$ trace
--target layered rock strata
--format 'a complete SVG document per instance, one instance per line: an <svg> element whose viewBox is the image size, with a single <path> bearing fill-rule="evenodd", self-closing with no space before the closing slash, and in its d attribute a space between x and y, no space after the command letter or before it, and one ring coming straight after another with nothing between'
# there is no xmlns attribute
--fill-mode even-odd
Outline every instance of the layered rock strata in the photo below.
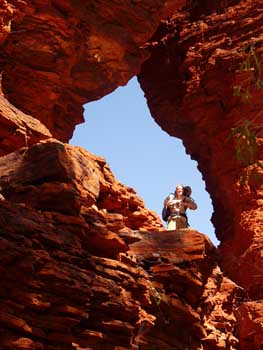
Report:
<svg viewBox="0 0 263 350"><path fill-rule="evenodd" d="M149 107L154 118L161 127L171 135L180 137L192 158L198 161L198 167L202 173L213 202L214 212L212 219L219 239L223 270L231 279L248 290L251 299L262 299L262 290L259 286L263 284L262 264L263 204L263 176L262 165L263 155L262 110L263 104L262 75L262 38L263 8L261 2L249 1L219 2L216 7L207 2L202 8L193 2L164 22L148 44L152 56L144 63L140 77L141 86L145 92ZM248 153L252 151L244 133L246 126L250 126L258 145L256 154L248 159ZM245 164L235 157L243 146L247 150ZM241 127L240 137L231 137L231 133L237 127Z"/></svg>
<svg viewBox="0 0 263 350"><path fill-rule="evenodd" d="M251 122L257 137L257 161L262 163L262 114L261 65L263 8L260 2L246 0L208 1L132 1L128 2L20 1L5 1L0 2L0 59L2 82L0 101L0 253L1 267L0 350L54 349L99 350L144 350L205 349L258 350L263 348L262 309L262 170L259 166L254 176L252 171L242 184L243 165L234 156L239 140L228 137L235 126L242 125L244 117ZM182 138L188 153L196 160L206 182L215 210L213 221L221 244L218 253L206 236L193 230L166 233L158 216L145 208L133 189L125 187L115 179L105 160L79 148L72 147L49 137L68 141L76 124L83 120L83 103L97 99L127 82L129 78L140 71L141 63L149 57L139 77L154 119L170 134ZM154 32L160 18L166 18L151 39L145 43ZM252 104L240 98L251 97ZM171 9L178 11L171 15Z"/></svg>
<svg viewBox="0 0 263 350"><path fill-rule="evenodd" d="M147 211L132 189L125 187L116 181L104 159L97 157L82 149L50 139L0 158L1 186L5 200L0 202L0 247L2 286L0 290L1 305L0 348L4 350L23 349L88 349L92 350L157 349L239 349L239 343L256 349L255 344L260 344L262 311L259 303L255 313L254 303L249 302L246 291L224 276L218 265L220 260L217 250L205 235L189 229L173 232L164 231L160 220L154 213Z"/></svg>
<svg viewBox="0 0 263 350"><path fill-rule="evenodd" d="M51 134L49 130L38 120L34 118L29 115L25 114L8 102L8 101L4 96L0 94L0 155L3 155L13 151L14 149L18 149L22 147L27 147L44 139L50 138Z"/></svg>
<svg viewBox="0 0 263 350"><path fill-rule="evenodd" d="M34 145L30 148L23 148L0 158L0 168L1 176L0 183L4 197L13 203L19 203L39 210L56 212L62 215L84 215L96 233L96 218L105 224L101 229L108 233L112 229L115 233L124 230L154 230L163 228L161 221L155 213L145 209L143 201L138 197L133 189L125 187L115 179L105 160L90 153L81 148L71 146L51 139Z"/></svg>
<svg viewBox="0 0 263 350"><path fill-rule="evenodd" d="M9 102L22 111L40 120L50 131L52 136L63 141L68 141L71 137L76 124L83 122L83 104L100 98L121 85L125 85L131 77L139 72L141 63L149 54L140 48L154 32L161 18L185 3L183 0L173 1L156 0L120 2L110 1L63 1L59 0L27 1L13 1L3 0L0 5L0 37L1 53L0 62L2 78L3 91Z"/></svg>

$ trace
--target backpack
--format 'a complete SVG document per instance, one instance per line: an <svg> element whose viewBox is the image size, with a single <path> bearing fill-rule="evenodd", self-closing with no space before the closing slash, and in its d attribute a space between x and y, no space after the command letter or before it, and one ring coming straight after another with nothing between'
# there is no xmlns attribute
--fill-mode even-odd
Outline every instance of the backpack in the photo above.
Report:
<svg viewBox="0 0 263 350"><path fill-rule="evenodd" d="M169 207L164 206L162 210L162 219L165 221L167 221L170 214L170 210Z"/></svg>
<svg viewBox="0 0 263 350"><path fill-rule="evenodd" d="M170 216L170 208L165 206L164 206L162 210L162 219L165 221L167 221L169 216ZM170 193L169 197L171 195L173 195L174 197L174 193Z"/></svg>

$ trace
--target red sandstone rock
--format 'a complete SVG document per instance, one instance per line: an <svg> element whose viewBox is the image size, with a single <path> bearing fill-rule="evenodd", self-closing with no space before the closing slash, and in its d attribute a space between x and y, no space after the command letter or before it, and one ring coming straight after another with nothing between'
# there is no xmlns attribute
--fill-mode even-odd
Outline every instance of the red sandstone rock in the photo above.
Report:
<svg viewBox="0 0 263 350"><path fill-rule="evenodd" d="M11 27L11 20L13 16L14 11L14 7L6 1L5 0L1 2L0 7L0 45L2 44L8 35L10 31Z"/></svg>
<svg viewBox="0 0 263 350"><path fill-rule="evenodd" d="M83 104L99 98L112 91L120 85L125 85L131 77L139 72L141 63L149 54L141 48L154 32L160 19L184 4L186 0L168 1L156 0L120 2L99 1L77 2L56 0L52 1L11 1L1 1L0 8L0 45L2 42L1 65L4 94L12 104L24 112L38 119L49 129L53 136L63 141L67 141L71 138L75 125L83 122Z"/></svg>
<svg viewBox="0 0 263 350"><path fill-rule="evenodd" d="M0 158L0 167L2 192L5 198L14 202L21 203L46 212L65 214L73 216L81 215L95 233L100 226L100 232L94 235L99 241L110 233L132 229L151 230L162 229L163 225L155 213L145 210L143 201L138 197L133 189L127 188L115 179L104 159L93 155L79 147L73 147L51 139L37 144L30 148L25 148ZM59 220L67 222L67 218L60 219L57 214L53 214Z"/></svg>
<svg viewBox="0 0 263 350"><path fill-rule="evenodd" d="M235 331L238 322L236 316L236 310L239 304L245 299L246 295L245 291L240 287L224 276L219 267L216 267L208 279L202 297L202 312L203 310L202 320L206 335L202 340L206 348L211 349L217 348L228 349L226 348L234 349L239 346L238 336Z"/></svg>
<svg viewBox="0 0 263 350"><path fill-rule="evenodd" d="M37 211L20 205L10 204L6 201L0 204L0 254L2 286L0 290L1 303L0 312L1 323L0 330L0 348L7 349L27 349L72 348L73 342L76 346L83 347L113 349L117 346L128 347L138 322L148 321L152 322L156 318L145 309L151 304L151 292L146 274L139 268L133 268L115 260L96 257L89 254L90 247L87 243L87 239L90 232L89 227L84 225L81 220L72 220L71 224L49 219L44 212ZM81 222L83 227L80 233Z"/></svg>
<svg viewBox="0 0 263 350"><path fill-rule="evenodd" d="M0 349L27 349L56 350L60 349L123 350L183 349L208 350L222 349L257 350L262 348L262 170L259 171L259 181L250 177L245 186L240 186L242 167L233 156L236 140L226 141L230 131L242 115L261 122L262 92L248 82L249 72L240 72L240 65L247 57L243 46L254 45L257 56L262 56L262 3L249 0L239 1L187 2L187 6L164 21L150 43L144 43L151 36L159 19L172 8L182 7L184 2L145 2L135 1L123 5L96 3L82 4L64 1L37 0L33 2L2 1L0 5L0 38L4 96L0 98L1 111L0 154L17 151L0 158L0 181L6 201L0 201L0 266L1 278L0 299ZM187 230L176 232L146 232L159 230L163 227L156 214L147 210L134 191L117 182L105 161L79 148L70 147L53 139L34 144L52 135L63 140L69 139L76 124L82 121L82 103L101 97L126 81L140 70L140 65L149 55L147 47L151 48L151 58L144 66L140 80L145 90L153 116L160 125L171 134L182 138L191 156L197 160L213 200L215 211L213 220L218 237L222 240L220 248L223 273L217 265L218 257L209 240L198 232ZM233 96L233 88L236 84L249 89L254 102L248 104ZM262 161L263 141L259 139L258 157Z"/></svg>
<svg viewBox="0 0 263 350"><path fill-rule="evenodd" d="M43 139L48 139L51 135L48 129L38 120L30 116L23 113L12 105L0 94L0 155L6 154L22 147L27 147Z"/></svg>
<svg viewBox="0 0 263 350"><path fill-rule="evenodd" d="M261 249L262 251L263 218L262 214L263 172L261 168L257 169L258 180L249 175L246 186L239 184L245 167L235 157L235 140L229 138L232 129L243 119L254 121L257 125L262 125L262 116L263 90L256 89L253 74L239 70L241 63L248 59L247 48L254 47L256 57L261 63L263 54L262 37L263 10L260 2L246 0L216 3L206 2L201 6L192 3L182 11L176 13L167 21L163 23L149 44L151 56L143 66L139 79L145 92L152 115L158 124L171 135L182 138L187 151L198 163L198 167L202 173L213 202L214 209L213 220L216 230L217 237L221 240L220 251L222 255L222 269L233 281L247 289L251 298L262 299L262 290L258 287L263 284ZM252 101L245 102L233 94L233 88L238 85L249 88ZM263 162L262 129L257 133L259 146L257 156L259 162Z"/></svg>
<svg viewBox="0 0 263 350"><path fill-rule="evenodd" d="M132 189L127 189L116 181L105 161L78 147L73 147L51 139L0 158L1 184L6 201L0 202L0 261L2 280L5 288L0 290L1 304L0 311L2 327L0 331L0 345L6 349L47 349L68 348L82 349L88 346L93 350L104 349L114 350L140 347L144 350L149 350L156 346L165 350L190 346L196 349L215 350L227 346L237 349L240 336L246 342L249 337L243 330L241 321L239 334L233 335L239 321L234 312L246 297L242 289L222 275L217 265L218 256L216 250L207 237L193 230L186 229L175 232L143 232L148 226L153 230L160 229L158 218L149 213L144 222L134 220L132 209L136 212L144 211L143 204ZM42 165L44 172L38 172ZM257 335L253 344L259 341Z"/></svg>
<svg viewBox="0 0 263 350"><path fill-rule="evenodd" d="M80 148L66 145L56 140L50 139L0 158L1 184L6 201L0 202L0 261L2 281L5 288L0 290L1 303L0 312L2 325L0 329L0 345L6 349L42 349L71 348L82 349L88 346L93 350L104 349L112 350L138 347L149 350L154 346L167 350L173 347L183 348L190 346L209 350L212 343L215 350L220 348L221 341L227 336L226 344L233 343L233 334L227 329L222 330L218 317L228 321L235 327L236 319L231 313L237 302L234 297L239 289L229 282L224 288L217 278L217 299L222 300L222 292L229 303L230 317L222 316L224 310L208 308L210 295L205 294L207 281L217 263L216 249L203 234L187 229L176 232L143 232L148 226L153 230L160 229L160 221L152 213L136 222L132 210L136 212L144 211L142 200L138 198L133 190L125 187L116 181L105 161ZM208 331L210 321L213 332Z"/></svg>
<svg viewBox="0 0 263 350"><path fill-rule="evenodd" d="M189 347L195 349L237 349L239 340L234 336L234 330L237 325L235 314L236 308L245 296L244 290L225 277L216 263L217 257L215 248L205 236L193 230L186 229L173 232L171 231L164 234L154 233L134 233L132 237L140 240L129 244L130 249L127 253L132 257L133 264L134 260L147 271L151 282L155 300L159 310L157 319L152 327L147 326L147 332L140 335L137 340L138 348L148 349L149 343L163 349L181 348L183 343L185 348ZM131 240L130 235L122 235L127 241ZM157 328L161 327L161 331Z"/></svg>
<svg viewBox="0 0 263 350"><path fill-rule="evenodd" d="M38 210L19 204L11 204L8 200L0 203L0 255L2 283L5 288L0 289L1 304L0 311L1 322L0 335L0 347L7 349L65 349L69 348L81 349L88 347L93 350L104 349L135 349L137 345L142 349L149 350L156 346L165 350L175 347L184 348L191 345L194 349L209 349L210 341L201 339L208 337L208 315L213 313L209 307L211 293L205 294L207 279L212 272L215 261L215 248L205 236L192 230L183 230L179 232L139 232L131 234L122 234L122 240L129 242L137 237L137 242L130 243L126 253L119 254L121 261L91 255L93 241L86 242L91 232L90 228L80 216L72 217ZM229 282L223 290L227 302L229 315L236 302L235 296L238 289ZM215 349L220 349L218 339L225 337L217 318L213 325L216 336L213 344ZM220 280L216 279L218 300L223 300ZM236 319L232 316L232 325L236 326ZM168 244L173 247L169 253ZM138 256L138 246L142 247Z"/></svg>
<svg viewBox="0 0 263 350"><path fill-rule="evenodd" d="M250 348L253 349L261 349L263 345L263 305L262 301L252 302L243 303L236 311L236 316L238 320L238 329L240 337L240 344L242 349Z"/></svg>

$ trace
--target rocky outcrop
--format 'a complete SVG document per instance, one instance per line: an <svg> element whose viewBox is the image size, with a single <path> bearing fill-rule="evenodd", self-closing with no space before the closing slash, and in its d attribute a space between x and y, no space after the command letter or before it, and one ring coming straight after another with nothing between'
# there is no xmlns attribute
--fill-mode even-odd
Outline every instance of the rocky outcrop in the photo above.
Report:
<svg viewBox="0 0 263 350"><path fill-rule="evenodd" d="M0 155L3 155L13 151L14 149L18 149L22 147L27 147L33 144L38 142L43 139L46 139L51 137L49 130L38 120L30 116L25 114L11 104L5 99L3 95L0 95Z"/></svg>
<svg viewBox="0 0 263 350"><path fill-rule="evenodd" d="M0 346L4 349L82 349L88 346L92 349L114 349L118 346L123 349L137 345L146 330L151 329L164 322L158 294L162 295L164 311L170 314L169 307L171 301L174 311L181 312L177 322L192 317L188 328L201 327L199 314L193 308L202 294L202 285L211 271L215 249L205 236L192 232L186 235L183 231L180 237L156 232L147 234L147 230L155 231L163 228L159 218L145 209L142 202L133 191L117 182L103 158L99 158L80 148L67 145L52 139L1 157L0 161L1 185L5 201L0 202L1 254L1 268L2 282L5 288L1 289L1 329ZM184 306L178 295L183 295L189 282L192 286L192 291L187 293L188 305ZM168 252L162 255L162 263L157 258L158 246ZM175 275L182 282L176 291L171 284L176 282ZM174 324L163 341L169 349L169 332L174 331ZM167 270L174 277L161 285L161 279L166 279ZM147 349L154 343L153 332L147 342ZM173 342L185 343L186 334L183 339L174 339ZM166 289L173 290L170 296L165 294ZM204 276L198 277L199 268ZM138 249L144 254L139 258ZM153 271L155 278L149 278ZM189 272L183 271L188 266Z"/></svg>
<svg viewBox="0 0 263 350"><path fill-rule="evenodd" d="M222 264L224 272L234 281L248 290L250 298L262 299L262 292L259 286L263 283L261 250L262 246L263 218L262 213L263 173L262 169L263 151L262 117L263 91L259 83L262 79L261 71L263 10L262 4L254 1L222 2L218 8L211 8L208 3L204 9L192 4L183 11L178 12L168 20L164 21L148 46L152 54L150 59L144 64L140 76L141 85L145 92L152 115L161 127L171 135L181 137L192 158L198 161L198 166L206 182L207 189L211 195L214 208L213 220L217 236L221 240L220 251L222 255ZM236 156L236 151L240 151L241 146L237 138L230 136L234 127L243 127L249 123L257 138L258 148L254 161L247 159L247 164L242 163ZM250 169L254 169L242 182L242 176ZM247 139L241 131L239 140ZM250 100L244 100L250 96Z"/></svg>
<svg viewBox="0 0 263 350"><path fill-rule="evenodd" d="M157 214L144 209L144 203L136 194L132 188L128 188L117 181L103 158L97 157L81 148L70 146L55 140L50 139L34 145L30 148L23 148L0 158L0 170L1 176L0 183L4 197L13 203L18 203L42 211L50 211L69 216L82 215L94 230L94 241L100 241L99 235L103 236L102 230L107 235L114 232L117 238L116 233L123 230L156 230L164 228ZM114 255L111 250L108 254ZM103 222L103 227L99 227Z"/></svg>
<svg viewBox="0 0 263 350"><path fill-rule="evenodd" d="M179 232L154 232L151 225L152 232L131 230L128 225L134 225L134 219L127 218L125 228L119 214L110 213L104 208L97 193L97 181L110 183L110 172L103 168L100 160L80 149L74 149L54 141L32 147L27 156L21 153L11 154L5 158L5 164L16 155L18 167L10 168L10 172L5 171L3 186L6 200L0 202L1 264L2 288L0 289L1 301L0 347L4 349L67 349L128 349L183 349L190 347L197 349L210 349L210 344L216 349L221 349L222 344L234 344L233 330L238 326L233 311L244 297L242 289L224 277L218 267L216 249L205 235L186 229ZM52 170L46 170L42 178L33 170L38 168L37 164L30 167L28 162L33 155L40 159L52 154L50 161ZM69 174L67 165L69 161L76 163ZM43 201L34 201L37 186L39 190L38 195ZM75 204L77 196L82 205L77 211ZM66 191L75 192L70 201ZM60 208L56 205L60 196ZM217 336L211 340L213 331ZM47 194L48 187L50 195L49 201ZM111 188L117 185L113 181ZM70 213L69 202L72 209Z"/></svg>
<svg viewBox="0 0 263 350"><path fill-rule="evenodd" d="M217 250L205 235L189 229L172 232L164 231L160 220L155 213L146 210L133 190L125 187L115 179L103 158L99 158L80 148L67 145L52 139L45 141L9 154L0 158L1 186L5 200L0 201L0 255L2 280L0 318L0 349L75 349L82 350L87 347L92 350L109 349L186 349L238 349L240 344L254 346L261 341L261 303L255 310L253 302L248 301L247 291L223 275L219 267L220 259Z"/></svg>
<svg viewBox="0 0 263 350"><path fill-rule="evenodd" d="M3 91L9 102L22 111L41 121L50 131L52 136L63 141L67 141L71 138L75 125L83 122L83 103L98 99L121 85L125 85L131 77L139 72L141 64L148 54L144 49L140 48L154 32L160 19L183 4L183 0L174 1L170 0L117 2L99 1L78 2L55 0L33 1L13 1L3 0L0 5L0 31L1 57L0 61L2 76Z"/></svg>
<svg viewBox="0 0 263 350"><path fill-rule="evenodd" d="M19 1L5 1L0 2L0 61L2 76L0 103L0 256L1 265L0 348L4 350L74 350L165 350L184 349L222 350L258 350L263 347L262 310L262 198L263 192L262 153L262 81L261 70L263 9L261 3L249 0L185 1L76 2L55 0ZM141 65L147 58L139 77L154 119L169 134L181 138L192 158L197 160L214 204L213 221L221 243L218 251L204 234L188 229L167 233L156 214L146 209L134 190L119 183L114 177L105 160L82 149L64 144L71 136L75 126L82 121L83 103L97 99L123 84L140 71ZM253 127L258 145L256 157L249 151L246 155L247 167L235 157L235 151L247 137L229 137L235 126ZM155 30L161 18L165 18L154 35ZM245 117L249 124L241 124Z"/></svg>

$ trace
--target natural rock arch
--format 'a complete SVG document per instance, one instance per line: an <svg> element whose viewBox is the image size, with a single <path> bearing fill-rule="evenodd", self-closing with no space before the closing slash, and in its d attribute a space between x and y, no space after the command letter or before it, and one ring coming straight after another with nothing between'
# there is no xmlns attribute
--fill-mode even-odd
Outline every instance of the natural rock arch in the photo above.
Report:
<svg viewBox="0 0 263 350"><path fill-rule="evenodd" d="M159 230L162 226L158 218L147 210L133 191L116 182L104 159L98 158L81 149L75 149L60 142L70 138L76 124L82 121L83 103L99 98L127 82L131 76L138 74L152 114L158 124L170 134L181 138L193 159L197 160L215 207L214 223L221 245L221 264L225 274L242 286L244 290L224 276L216 264L217 256L209 241L202 235L191 231L199 249L189 255L188 235L180 234L176 248L181 247L182 259L164 267L166 276L171 268L179 280L179 291L171 291L169 280L161 299L168 301L175 307L178 326L184 320L184 332L178 331L174 339L173 328L157 328L159 345L167 349L203 346L207 349L224 345L235 347L256 349L262 346L262 255L262 173L260 182L250 181L244 186L239 185L242 167L234 157L234 144L226 140L231 129L242 115L253 119L262 106L262 91L251 86L252 104L245 104L232 94L232 85L244 83L248 74L240 72L239 65L247 56L243 46L252 45L260 57L262 50L261 33L263 12L261 3L249 0L205 2L186 1L131 1L122 7L114 2L88 2L51 0L43 1L5 1L0 4L0 34L2 82L0 132L1 157L1 184L6 201L0 203L1 243L1 264L5 289L1 290L3 326L0 339L5 349L70 349L93 344L106 350L127 349L132 335L141 330L140 323L145 320L152 325L159 310L153 299L160 298L145 267L142 271L127 254L127 246L134 253L142 241L136 230ZM214 321L218 315L214 305L219 305L226 328ZM47 166L42 174L37 163L46 160L50 156L52 167ZM184 289L193 284L199 290L196 295L184 294ZM145 346L152 348L156 335L154 331ZM262 139L259 139L258 161L262 161ZM153 270L162 280L162 272L155 265ZM129 231L128 237L118 235L123 229ZM180 294L187 299L186 305L178 298ZM158 231L153 236L158 244L160 236ZM125 333L123 338L116 337L116 332ZM161 25L154 35L157 25L163 17ZM65 199L66 207L59 199L59 195ZM194 335L194 342L189 340L188 334ZM92 316L92 323L87 313L87 308ZM121 262L116 256L123 253ZM124 316L130 320L125 324Z"/></svg>

